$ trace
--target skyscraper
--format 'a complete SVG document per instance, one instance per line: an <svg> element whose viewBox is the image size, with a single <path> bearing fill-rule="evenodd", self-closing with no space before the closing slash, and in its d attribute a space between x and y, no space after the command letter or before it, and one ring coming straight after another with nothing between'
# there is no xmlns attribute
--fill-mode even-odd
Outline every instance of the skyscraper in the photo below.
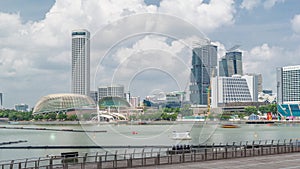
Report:
<svg viewBox="0 0 300 169"><path fill-rule="evenodd" d="M217 58L217 46L211 45L207 45L199 47L193 49L192 64L191 75L190 96L190 100L192 104L203 105L207 105L208 103L208 91L210 84L210 78L216 74Z"/></svg>
<svg viewBox="0 0 300 169"><path fill-rule="evenodd" d="M89 31L88 31L84 29L80 29L78 30L73 30L72 33L72 88L71 86L72 93L85 95L89 95L90 93L90 35Z"/></svg>
<svg viewBox="0 0 300 169"><path fill-rule="evenodd" d="M297 103L298 105L300 102L300 65L296 65L298 66L290 66L277 68L277 95L278 103L281 104Z"/></svg>
<svg viewBox="0 0 300 169"><path fill-rule="evenodd" d="M221 61L219 61L219 74L220 76L231 77L236 74L243 75L242 62L242 53L240 52L234 51L230 51L232 52L227 52L225 56L223 57Z"/></svg>

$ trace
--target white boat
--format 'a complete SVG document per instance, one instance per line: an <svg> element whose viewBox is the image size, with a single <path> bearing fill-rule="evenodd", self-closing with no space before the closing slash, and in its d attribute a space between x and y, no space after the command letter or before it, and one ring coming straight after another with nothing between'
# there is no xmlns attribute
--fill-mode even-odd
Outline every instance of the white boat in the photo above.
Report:
<svg viewBox="0 0 300 169"><path fill-rule="evenodd" d="M192 139L190 135L190 132L186 131L188 132L178 132L174 131L173 134L173 135L172 139L177 140L191 140Z"/></svg>

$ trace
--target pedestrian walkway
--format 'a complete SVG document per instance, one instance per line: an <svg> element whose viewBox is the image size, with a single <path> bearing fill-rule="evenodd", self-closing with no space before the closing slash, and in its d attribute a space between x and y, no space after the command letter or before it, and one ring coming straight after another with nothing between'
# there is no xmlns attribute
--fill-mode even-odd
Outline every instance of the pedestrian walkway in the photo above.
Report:
<svg viewBox="0 0 300 169"><path fill-rule="evenodd" d="M215 160L196 162L167 165L162 165L143 167L137 167L134 169L151 169L155 168L160 169L170 169L168 168L177 169L187 169L185 168L194 169L200 169L198 168L205 169L259 169L299 169L300 167L300 153L296 153L278 154L274 155L270 155L250 157L239 158L229 159Z"/></svg>

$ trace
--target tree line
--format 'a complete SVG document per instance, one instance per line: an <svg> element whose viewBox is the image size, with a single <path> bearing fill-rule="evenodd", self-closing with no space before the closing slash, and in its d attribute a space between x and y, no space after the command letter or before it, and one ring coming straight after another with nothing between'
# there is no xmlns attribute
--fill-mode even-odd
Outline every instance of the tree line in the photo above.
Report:
<svg viewBox="0 0 300 169"><path fill-rule="evenodd" d="M42 114L33 115L32 111L27 112L23 112L19 111L6 109L7 110L0 110L0 118L8 118L9 121L24 121L37 120L35 121L42 120L53 121L57 120L61 120L74 121L78 120L78 118L76 114L68 115L62 113L58 114L53 112L52 113Z"/></svg>

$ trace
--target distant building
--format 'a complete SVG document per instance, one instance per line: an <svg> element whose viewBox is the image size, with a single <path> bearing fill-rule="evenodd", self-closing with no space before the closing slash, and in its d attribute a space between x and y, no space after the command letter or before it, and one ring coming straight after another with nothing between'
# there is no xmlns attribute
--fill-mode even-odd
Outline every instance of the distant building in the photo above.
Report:
<svg viewBox="0 0 300 169"><path fill-rule="evenodd" d="M300 103L300 65L296 65L298 66L289 66L277 68L277 96L278 102L279 104L292 103Z"/></svg>
<svg viewBox="0 0 300 169"><path fill-rule="evenodd" d="M264 89L262 93L261 91L258 96L258 102L272 103L276 103L276 95L271 92L268 92L264 93Z"/></svg>
<svg viewBox="0 0 300 169"><path fill-rule="evenodd" d="M231 76L236 74L243 75L242 57L242 52L234 51L230 51L232 52L227 52L225 56L219 62L219 76L222 76L231 77Z"/></svg>
<svg viewBox="0 0 300 169"><path fill-rule="evenodd" d="M134 107L135 108L140 106L140 97L139 96L137 97L131 97L130 100L131 107Z"/></svg>
<svg viewBox="0 0 300 169"><path fill-rule="evenodd" d="M297 66L289 66L277 68L277 100L278 104L277 105L278 113L282 116L295 116L299 117L300 115L300 65L295 65Z"/></svg>
<svg viewBox="0 0 300 169"><path fill-rule="evenodd" d="M108 86L99 86L98 89L98 100L99 100L105 97L119 97L124 98L124 86L122 85L112 85Z"/></svg>
<svg viewBox="0 0 300 169"><path fill-rule="evenodd" d="M16 111L24 112L28 112L29 110L29 106L26 104L17 104L14 106Z"/></svg>
<svg viewBox="0 0 300 169"><path fill-rule="evenodd" d="M263 83L262 74L258 73L247 73L244 75L255 76L256 76L258 84L257 91L258 89L258 93L263 92L263 88L262 83Z"/></svg>
<svg viewBox="0 0 300 169"><path fill-rule="evenodd" d="M3 109L3 93L0 93L0 109Z"/></svg>
<svg viewBox="0 0 300 169"><path fill-rule="evenodd" d="M207 105L208 101L208 89L210 85L210 79L216 74L217 74L216 70L217 62L217 46L211 45L206 45L204 46L198 47L193 49L192 62L190 92L190 100L192 104L197 105Z"/></svg>
<svg viewBox="0 0 300 169"><path fill-rule="evenodd" d="M214 77L212 80L212 96L211 98L212 102L211 107L215 108L228 103L243 102L257 102L258 95L257 88L257 78L254 77L256 76L248 76L234 75L231 77Z"/></svg>
<svg viewBox="0 0 300 169"><path fill-rule="evenodd" d="M265 89L261 91L263 92L261 93L267 94L271 96L273 95L273 91L270 89Z"/></svg>
<svg viewBox="0 0 300 169"><path fill-rule="evenodd" d="M84 95L89 96L90 92L90 35L89 31L88 31L84 29L80 29L78 30L73 30L72 33L72 82L71 89L72 93L76 94L80 94Z"/></svg>

